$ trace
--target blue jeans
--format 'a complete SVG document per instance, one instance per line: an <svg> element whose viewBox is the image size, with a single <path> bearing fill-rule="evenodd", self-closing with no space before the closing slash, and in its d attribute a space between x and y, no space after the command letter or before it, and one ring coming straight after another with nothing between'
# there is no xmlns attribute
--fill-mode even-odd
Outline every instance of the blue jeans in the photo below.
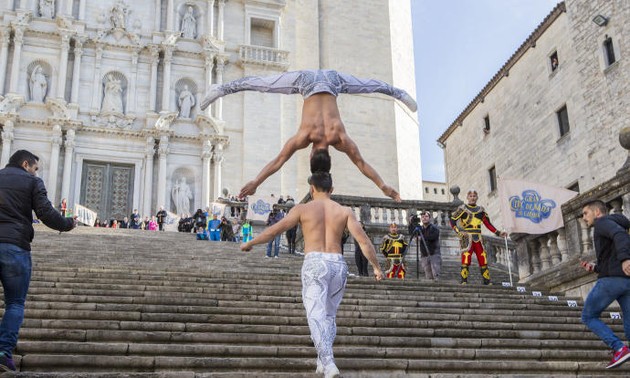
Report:
<svg viewBox="0 0 630 378"><path fill-rule="evenodd" d="M612 349L616 351L623 347L623 343L605 323L599 319L602 312L615 300L619 303L621 309L626 339L630 340L630 278L618 277L605 277L598 280L586 299L582 313L582 322L606 344Z"/></svg>
<svg viewBox="0 0 630 378"><path fill-rule="evenodd" d="M280 234L276 236L272 240L268 242L266 254L269 257L271 257L272 244L276 243L275 244L274 252L274 256L278 256L279 255L279 251L281 235Z"/></svg>
<svg viewBox="0 0 630 378"><path fill-rule="evenodd" d="M4 291L5 311L0 324L0 352L4 352L8 357L12 357L12 352L17 344L18 336L19 331L24 319L24 306L28 290L31 277L31 253L15 245L7 243L0 243L0 278Z"/></svg>

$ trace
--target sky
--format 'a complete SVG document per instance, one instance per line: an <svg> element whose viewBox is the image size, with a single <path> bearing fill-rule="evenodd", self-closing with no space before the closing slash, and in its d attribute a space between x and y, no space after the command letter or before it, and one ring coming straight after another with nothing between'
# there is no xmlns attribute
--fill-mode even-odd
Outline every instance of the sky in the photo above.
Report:
<svg viewBox="0 0 630 378"><path fill-rule="evenodd" d="M551 11L560 0L411 0L414 42L415 66L422 167L422 180L445 182L443 150L437 145L437 140Z"/></svg>

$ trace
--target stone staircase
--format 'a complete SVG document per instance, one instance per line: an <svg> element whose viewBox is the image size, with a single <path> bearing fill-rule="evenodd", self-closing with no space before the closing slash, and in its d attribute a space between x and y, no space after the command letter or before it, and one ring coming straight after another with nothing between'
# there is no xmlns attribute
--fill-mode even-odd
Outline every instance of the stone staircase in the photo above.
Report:
<svg viewBox="0 0 630 378"><path fill-rule="evenodd" d="M33 250L33 276L26 307L26 315L15 356L22 377L315 377L315 354L301 302L299 274L302 256L284 254L278 259L264 259L264 246L247 253L240 252L236 243L196 241L194 235L142 231L81 228L62 234L37 226ZM458 285L459 259L445 256L443 276L439 283L415 278L415 262L408 263L411 278L403 282L392 280L376 283L372 278L349 277L346 293L338 313L335 357L344 377L461 377L516 376L521 377L630 376L630 365L609 372L604 368L610 357L606 347L580 323L581 300L571 308L564 297L534 296L528 287L525 292L499 284L510 279L499 267L492 267L495 286ZM350 271L356 273L353 253L345 252ZM622 334L621 320L608 320L617 333ZM470 283L480 282L478 269L472 269Z"/></svg>

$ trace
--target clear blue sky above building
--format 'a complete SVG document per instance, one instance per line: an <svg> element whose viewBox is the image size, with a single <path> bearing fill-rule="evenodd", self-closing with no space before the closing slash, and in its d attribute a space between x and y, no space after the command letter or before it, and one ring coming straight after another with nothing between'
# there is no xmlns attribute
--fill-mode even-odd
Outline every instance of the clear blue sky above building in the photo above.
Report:
<svg viewBox="0 0 630 378"><path fill-rule="evenodd" d="M412 10L417 94L423 180L436 181L445 181L443 150L437 146L437 138L443 133L510 57L560 1L556 0L411 0Z"/></svg>

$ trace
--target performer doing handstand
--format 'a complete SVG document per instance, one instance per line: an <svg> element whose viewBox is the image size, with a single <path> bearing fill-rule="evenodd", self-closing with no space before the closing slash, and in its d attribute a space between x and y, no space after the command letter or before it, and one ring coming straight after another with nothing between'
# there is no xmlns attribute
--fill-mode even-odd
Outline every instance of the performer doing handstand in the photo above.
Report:
<svg viewBox="0 0 630 378"><path fill-rule="evenodd" d="M346 154L365 176L372 180L384 194L400 202L400 195L394 188L386 184L373 167L364 160L356 144L347 134L337 106L336 96L340 93L382 93L400 100L412 111L416 111L417 105L408 93L379 80L371 79L361 79L332 70L306 70L288 72L273 76L257 77L247 77L220 85L210 86L208 94L201 104L201 109L205 109L219 97L242 91L252 91L287 94L301 93L304 98L301 124L296 134L288 140L278 155L262 169L256 178L245 185L240 192L241 197L255 193L258 186L274 173L298 150L303 149L312 143L312 151L319 149L326 149L330 146Z"/></svg>

